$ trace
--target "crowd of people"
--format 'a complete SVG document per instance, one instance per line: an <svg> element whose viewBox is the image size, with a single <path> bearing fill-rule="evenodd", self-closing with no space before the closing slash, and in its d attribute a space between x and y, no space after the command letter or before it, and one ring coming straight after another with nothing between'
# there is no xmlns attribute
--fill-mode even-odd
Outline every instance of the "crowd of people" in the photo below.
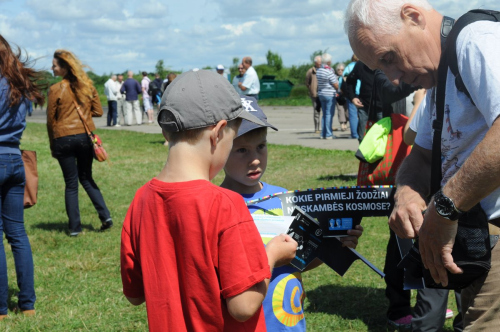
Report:
<svg viewBox="0 0 500 332"><path fill-rule="evenodd" d="M107 126L112 126L119 127L122 125L129 126L134 125L141 125L143 122L143 113L145 113L147 118L148 124L153 124L155 120L154 117L154 105L159 105L161 98L163 92L171 81L176 77L176 73L170 73L165 79L161 79L159 73L155 74L155 79L151 80L148 76L148 72L142 72L143 77L140 83L132 77L134 76L133 71L127 71L127 80L123 81L123 75L112 75L104 85L104 90L108 103ZM142 94L143 107L141 107L139 99Z"/></svg>
<svg viewBox="0 0 500 332"><path fill-rule="evenodd" d="M500 12L481 12L470 20L457 21L460 30L448 29L455 22L439 13L425 0L350 0L346 13L345 28L351 47L359 59L348 66L340 63L334 72L329 53L316 58L305 79L312 100L314 128L322 139L333 139L332 121L336 106L341 129L345 131L349 121L352 138L363 139L367 121L379 119L397 111L395 102L415 92L421 103L414 107L406 138L414 146L398 172L394 209L389 219L392 237L416 239L417 262L428 288L419 291L413 314L406 298L388 310L388 319L395 327L421 331L439 331L446 316L446 300L450 289L456 290L459 312L455 331L496 331L500 318L500 286L496 277L500 272L500 250L497 246L500 222L500 155L495 149L499 137L500 98L495 94L500 83L500 66L497 61ZM269 123L258 103L259 81L250 57L244 57L238 68L240 74L230 84L219 65L216 72L199 70L152 81L144 74L140 84L129 71L127 80L113 74L104 86L108 102L107 126L132 125L133 117L139 126L143 118L138 99L141 94L148 123L153 123L153 104L160 103L158 122L169 147L166 164L158 175L137 191L124 221L121 237L121 273L124 296L134 305L145 303L150 331L225 331L306 330L303 306L304 293L300 272L289 265L297 251L297 242L283 233L264 244L251 215L269 212L280 215L280 206L275 199L247 206L243 200L262 198L286 190L261 181L267 166L267 129L279 130ZM32 252L23 221L24 168L18 144L26 125L25 118L32 102L45 103L38 74L0 35L0 164L5 171L0 176L0 229L12 247L19 288L18 310L26 315L34 315L36 301ZM80 182L94 205L104 232L114 225L111 215L92 175L92 145L85 129L95 130L92 118L104 115L98 94L77 56L66 50L54 51L52 72L63 79L48 89L47 128L51 154L59 163L65 180L65 203L71 237L82 233L77 189ZM8 283L4 246L0 250L0 320L7 316ZM470 266L486 256L487 268L456 287L459 276L468 277ZM358 226L341 239L342 245L355 249L364 229ZM457 247L464 248L471 265L464 264L455 256ZM221 169L226 173L221 187L210 182ZM394 269L401 256L386 262L386 270ZM477 253L478 241L485 246L485 252ZM404 289L401 283L387 297ZM290 282L290 289L284 289L281 281ZM388 245L388 256L397 252ZM317 259L308 269L322 264Z"/></svg>

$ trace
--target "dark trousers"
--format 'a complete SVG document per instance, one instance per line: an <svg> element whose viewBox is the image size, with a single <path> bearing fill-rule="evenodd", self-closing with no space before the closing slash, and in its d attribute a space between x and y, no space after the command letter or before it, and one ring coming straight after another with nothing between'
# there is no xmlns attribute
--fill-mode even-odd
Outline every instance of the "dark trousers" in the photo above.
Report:
<svg viewBox="0 0 500 332"><path fill-rule="evenodd" d="M109 101L108 99L108 105L107 122L107 126L116 125L117 123L117 101Z"/></svg>
<svg viewBox="0 0 500 332"><path fill-rule="evenodd" d="M20 155L12 154L0 154L0 239L3 239L4 234L11 247L19 290L17 306L22 310L33 310L36 298L34 286L34 268L31 248L29 240L25 230L23 205L24 199L25 174L23 162ZM3 242L0 245L0 315L7 315L9 302L9 288L6 257Z"/></svg>
<svg viewBox="0 0 500 332"><path fill-rule="evenodd" d="M359 118L358 127L358 139L360 143L364 137L366 130L366 126L369 119L369 117L368 108L358 108L358 120ZM377 112L376 117L376 121L380 120L383 116L383 112Z"/></svg>
<svg viewBox="0 0 500 332"><path fill-rule="evenodd" d="M428 332L439 331L443 328L445 321L445 316L447 308L449 290L443 289L436 289L426 288L428 289L418 290L417 299L414 309L414 317L412 320L412 332ZM463 318L461 312L461 295L459 291L455 291L455 298L456 300L458 313L454 319L453 326L455 332L459 332L463 331Z"/></svg>
<svg viewBox="0 0 500 332"><path fill-rule="evenodd" d="M398 247L395 233L390 229L390 238L387 247L385 264L384 268L386 287L385 293L387 298L389 301L389 307L387 313L387 318L393 321L412 314L410 301L411 297L411 290L404 290L404 272L402 269L398 269L397 266L401 260L401 256Z"/></svg>
<svg viewBox="0 0 500 332"><path fill-rule="evenodd" d="M69 220L69 232L81 232L81 224L78 197L78 183L79 181L87 193L99 215L99 219L103 222L110 218L110 213L99 189L92 177L93 152L91 143L87 134L77 134L54 139L53 150L53 154L57 159L61 167L66 185L65 190L65 200L66 210Z"/></svg>
<svg viewBox="0 0 500 332"><path fill-rule="evenodd" d="M257 94L247 94L247 96L255 98L257 100L259 100L259 95Z"/></svg>

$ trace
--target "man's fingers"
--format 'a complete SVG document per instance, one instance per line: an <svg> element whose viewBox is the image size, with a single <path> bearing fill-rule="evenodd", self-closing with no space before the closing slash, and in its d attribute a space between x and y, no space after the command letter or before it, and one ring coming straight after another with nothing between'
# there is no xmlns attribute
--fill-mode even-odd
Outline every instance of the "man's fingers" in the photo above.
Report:
<svg viewBox="0 0 500 332"><path fill-rule="evenodd" d="M434 253L434 267L438 276L438 280L434 279L436 283L440 283L444 286L448 286L448 280L447 271L443 263L441 254L439 252L435 252L437 253Z"/></svg>
<svg viewBox="0 0 500 332"><path fill-rule="evenodd" d="M389 220L389 225L392 230L401 238L415 238L415 233L410 221L409 215L404 211L393 211Z"/></svg>
<svg viewBox="0 0 500 332"><path fill-rule="evenodd" d="M445 253L447 254L443 254L443 265L445 269L446 269L451 272L449 273L456 274L462 274L463 272L463 270L455 263L451 254L449 253Z"/></svg>

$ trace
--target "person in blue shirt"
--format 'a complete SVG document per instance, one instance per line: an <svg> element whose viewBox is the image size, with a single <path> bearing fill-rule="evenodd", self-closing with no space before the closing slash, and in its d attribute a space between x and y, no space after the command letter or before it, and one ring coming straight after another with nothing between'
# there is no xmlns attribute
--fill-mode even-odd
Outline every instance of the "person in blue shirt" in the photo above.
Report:
<svg viewBox="0 0 500 332"><path fill-rule="evenodd" d="M280 192L285 192L287 189L260 181L267 167L267 128L278 129L267 122L267 118L258 105L256 100L252 97L242 96L242 103L246 110L256 116L267 125L263 127L243 120L233 144L229 157L224 168L225 174L221 187L232 190L242 195L246 201L260 198ZM287 265L273 269L268 291L263 303L264 314L268 331L306 331L306 325L303 307L303 301L305 297L301 274L299 270L290 265ZM281 202L277 197L248 206L252 215L259 214L282 216L283 212ZM341 238L344 246L355 248L364 228L357 225L357 229L348 231L350 236ZM317 259L306 268L309 270L320 265L321 261Z"/></svg>
<svg viewBox="0 0 500 332"><path fill-rule="evenodd" d="M20 140L26 125L25 117L31 106L31 102L36 101L39 105L44 105L44 96L38 83L42 74L29 67L29 59L22 60L21 53L19 49L15 55L8 42L0 35L0 167L2 171L0 175L0 238L3 239L3 232L11 246L14 259L17 281L19 288L17 309L25 315L31 316L35 314L34 266L30 243L25 229L23 208L24 204L25 171L20 149ZM9 290L6 259L3 242L0 246L0 320L7 318Z"/></svg>

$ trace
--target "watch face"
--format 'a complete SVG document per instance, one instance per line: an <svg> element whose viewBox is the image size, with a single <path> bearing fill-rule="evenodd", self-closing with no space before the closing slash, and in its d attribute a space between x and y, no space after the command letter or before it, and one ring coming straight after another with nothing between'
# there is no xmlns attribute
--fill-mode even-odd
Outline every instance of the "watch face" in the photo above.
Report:
<svg viewBox="0 0 500 332"><path fill-rule="evenodd" d="M450 216L454 211L453 206L453 202L447 197L443 195L437 195L437 197L435 197L435 204L436 210L441 216L446 217Z"/></svg>

